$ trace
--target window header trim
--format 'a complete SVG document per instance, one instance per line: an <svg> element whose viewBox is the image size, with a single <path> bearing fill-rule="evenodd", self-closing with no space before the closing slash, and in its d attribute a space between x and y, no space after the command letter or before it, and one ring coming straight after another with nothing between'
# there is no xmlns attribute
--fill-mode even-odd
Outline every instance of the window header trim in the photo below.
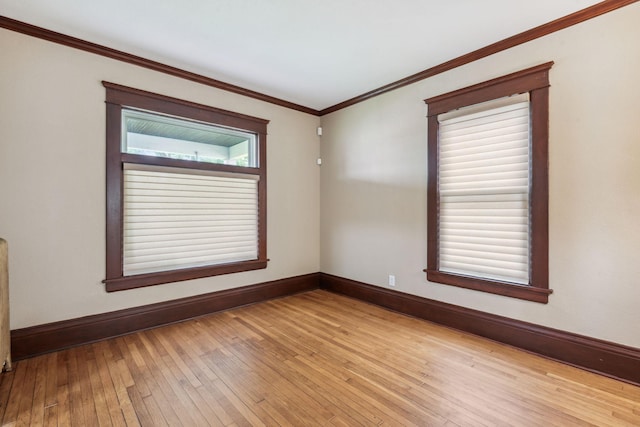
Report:
<svg viewBox="0 0 640 427"><path fill-rule="evenodd" d="M532 91L538 89L549 87L549 71L555 62L551 61L546 63L500 77L440 95L425 99L424 101L428 106L428 113L427 117L435 116L459 108L488 101L499 98Z"/></svg>
<svg viewBox="0 0 640 427"><path fill-rule="evenodd" d="M120 85L102 80L102 85L107 89L106 102L111 104L167 114L173 116L202 121L237 129L259 133L266 134L269 120L259 118L180 99L142 90Z"/></svg>

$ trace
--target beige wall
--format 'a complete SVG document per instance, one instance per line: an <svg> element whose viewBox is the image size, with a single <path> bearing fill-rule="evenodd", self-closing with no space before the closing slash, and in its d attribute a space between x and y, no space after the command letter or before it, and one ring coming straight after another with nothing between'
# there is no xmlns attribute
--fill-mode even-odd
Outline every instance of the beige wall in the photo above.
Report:
<svg viewBox="0 0 640 427"><path fill-rule="evenodd" d="M639 2L611 13L323 117L321 189L321 271L386 288L389 274L394 274L400 291L640 348L640 51L636 43L640 38L640 6ZM549 61L555 61L550 77L550 285L554 292L546 305L427 282L423 270L426 266L426 108L423 99Z"/></svg>
<svg viewBox="0 0 640 427"><path fill-rule="evenodd" d="M0 236L8 240L10 249L11 325L13 329L115 310L319 271L319 168L316 164L320 143L316 134L319 118L48 42L0 29ZM271 260L267 269L107 294L101 281L105 273L105 91L101 84L103 80L172 96L270 120L268 130L268 256Z"/></svg>
<svg viewBox="0 0 640 427"><path fill-rule="evenodd" d="M396 275L396 290L633 346L640 347L640 285L640 220L640 78L640 52L635 45L640 38L640 5L636 4L321 118L324 132L320 145L315 133L319 118L0 29L0 235L10 242L11 320L14 329L319 271L386 287L388 274ZM271 120L268 145L268 255L271 260L268 269L107 294L100 282L104 277L104 90L101 79ZM548 306L427 282L422 271L426 264L426 110L423 99L551 60L556 63L551 72L550 175L550 280L553 291ZM320 149L324 166L314 165Z"/></svg>

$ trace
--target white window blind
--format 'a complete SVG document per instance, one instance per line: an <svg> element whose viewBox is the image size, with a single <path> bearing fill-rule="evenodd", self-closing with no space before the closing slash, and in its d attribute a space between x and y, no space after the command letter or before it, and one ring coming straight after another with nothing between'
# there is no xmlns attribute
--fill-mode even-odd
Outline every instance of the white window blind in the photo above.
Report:
<svg viewBox="0 0 640 427"><path fill-rule="evenodd" d="M130 275L258 259L258 177L250 174L228 174L197 170L125 164L124 177L124 191L123 272L125 276Z"/></svg>
<svg viewBox="0 0 640 427"><path fill-rule="evenodd" d="M530 166L530 117L528 93L472 106L438 116L439 130L439 269L444 272L523 284L529 283L529 188Z"/></svg>

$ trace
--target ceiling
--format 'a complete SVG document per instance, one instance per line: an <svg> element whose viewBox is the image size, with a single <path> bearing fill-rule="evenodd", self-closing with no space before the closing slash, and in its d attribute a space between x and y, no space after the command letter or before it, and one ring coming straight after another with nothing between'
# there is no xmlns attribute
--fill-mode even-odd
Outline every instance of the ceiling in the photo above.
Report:
<svg viewBox="0 0 640 427"><path fill-rule="evenodd" d="M76 0L0 0L0 15L126 52L317 110L321 110L485 46L598 3L598 0L449 0L321 0L120 0L98 1Z"/></svg>

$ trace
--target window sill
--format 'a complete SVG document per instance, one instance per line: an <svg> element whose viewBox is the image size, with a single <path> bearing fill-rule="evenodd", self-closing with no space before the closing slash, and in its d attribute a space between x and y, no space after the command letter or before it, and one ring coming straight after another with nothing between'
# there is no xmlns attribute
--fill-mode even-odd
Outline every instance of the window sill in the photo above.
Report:
<svg viewBox="0 0 640 427"><path fill-rule="evenodd" d="M106 291L111 292L168 283L220 275L267 268L267 260L252 260L226 264L162 272L143 274L107 279L103 280L106 286Z"/></svg>
<svg viewBox="0 0 640 427"><path fill-rule="evenodd" d="M547 289L524 285L519 285L503 282L484 280L472 277L445 273L435 270L424 270L427 274L427 279L432 282L454 286L515 298L541 303L548 304L548 296L554 291Z"/></svg>

